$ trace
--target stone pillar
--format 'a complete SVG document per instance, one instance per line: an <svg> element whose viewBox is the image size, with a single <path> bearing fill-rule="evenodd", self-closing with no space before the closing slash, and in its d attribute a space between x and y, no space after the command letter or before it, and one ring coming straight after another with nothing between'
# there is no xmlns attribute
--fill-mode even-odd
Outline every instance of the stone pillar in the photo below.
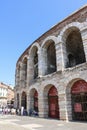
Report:
<svg viewBox="0 0 87 130"><path fill-rule="evenodd" d="M62 43L59 43L55 45L56 53L56 59L57 71L61 71L64 66L63 63L64 65L63 60L63 56Z"/></svg>
<svg viewBox="0 0 87 130"><path fill-rule="evenodd" d="M15 84L18 88L19 84L19 79L20 81L19 73L20 73L18 69L19 68L16 68L15 77Z"/></svg>
<svg viewBox="0 0 87 130"><path fill-rule="evenodd" d="M68 121L72 120L72 111L71 100L71 96L70 91L68 94L67 92L66 98L67 96L66 103L67 111L66 116Z"/></svg>
<svg viewBox="0 0 87 130"><path fill-rule="evenodd" d="M87 26L84 25L85 30L82 29L81 33L83 44L84 50L86 61L87 63Z"/></svg>
<svg viewBox="0 0 87 130"><path fill-rule="evenodd" d="M38 77L42 77L43 75L43 54L41 50L42 49L38 50Z"/></svg>
<svg viewBox="0 0 87 130"><path fill-rule="evenodd" d="M30 76L29 71L29 56L27 59L27 77L26 82L28 88L29 86L29 74Z"/></svg>
<svg viewBox="0 0 87 130"><path fill-rule="evenodd" d="M21 63L20 68L20 80L23 80L23 63Z"/></svg>
<svg viewBox="0 0 87 130"><path fill-rule="evenodd" d="M17 108L17 91L15 87L14 90L14 108Z"/></svg>
<svg viewBox="0 0 87 130"><path fill-rule="evenodd" d="M28 92L27 95L27 110L29 116L30 103L30 97Z"/></svg>
<svg viewBox="0 0 87 130"><path fill-rule="evenodd" d="M28 57L27 66L27 87L29 87L29 86L32 82L34 75L34 68L33 61L33 57Z"/></svg>
<svg viewBox="0 0 87 130"><path fill-rule="evenodd" d="M61 55L62 66L62 70L64 70L67 66L68 60L66 48L66 42L65 41L60 43L61 49L61 54L60 57Z"/></svg>
<svg viewBox="0 0 87 130"><path fill-rule="evenodd" d="M39 113L39 117L43 117L42 118L46 117L47 114L45 112L44 108L45 108L44 104L44 100L43 95L44 94L40 93L38 95L38 107Z"/></svg>
<svg viewBox="0 0 87 130"><path fill-rule="evenodd" d="M47 72L47 49L46 48L42 48L39 52L39 58L38 56L39 60L39 74L40 76L44 76Z"/></svg>
<svg viewBox="0 0 87 130"><path fill-rule="evenodd" d="M65 82L63 82L58 85L59 86L58 89L58 93L59 101L58 99L59 105L59 110L60 116L60 120L68 120L67 113L67 104L66 100L67 102L66 97L66 88L63 86L66 86Z"/></svg>
<svg viewBox="0 0 87 130"><path fill-rule="evenodd" d="M26 87L26 86L25 73L24 65L25 64L21 63L20 70L20 87Z"/></svg>
<svg viewBox="0 0 87 130"><path fill-rule="evenodd" d="M59 110L60 116L60 120L67 120L66 107L66 97L65 93L60 93L62 94L58 94L59 98Z"/></svg>
<svg viewBox="0 0 87 130"><path fill-rule="evenodd" d="M19 94L19 109L21 109L21 98L22 94L20 92Z"/></svg>

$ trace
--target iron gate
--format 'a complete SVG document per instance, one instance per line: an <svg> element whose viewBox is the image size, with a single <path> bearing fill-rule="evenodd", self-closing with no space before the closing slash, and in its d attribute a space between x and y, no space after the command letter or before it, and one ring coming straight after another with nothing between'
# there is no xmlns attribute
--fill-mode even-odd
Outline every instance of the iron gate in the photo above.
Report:
<svg viewBox="0 0 87 130"><path fill-rule="evenodd" d="M81 93L79 94L72 94L72 116L73 120L86 121L87 121L87 93Z"/></svg>

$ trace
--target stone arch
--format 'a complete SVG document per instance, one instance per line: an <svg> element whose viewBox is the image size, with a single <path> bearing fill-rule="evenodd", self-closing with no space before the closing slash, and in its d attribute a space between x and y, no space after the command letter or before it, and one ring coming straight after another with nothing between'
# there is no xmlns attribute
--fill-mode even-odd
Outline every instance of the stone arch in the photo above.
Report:
<svg viewBox="0 0 87 130"><path fill-rule="evenodd" d="M28 59L28 55L25 55L22 59L21 61L24 62L25 59Z"/></svg>
<svg viewBox="0 0 87 130"><path fill-rule="evenodd" d="M43 93L44 105L44 111L45 115L43 116L48 117L55 118L59 118L59 108L58 97L58 93L57 89L54 85L50 84L48 84L48 85L44 87Z"/></svg>
<svg viewBox="0 0 87 130"><path fill-rule="evenodd" d="M31 88L33 89L30 89L29 93L30 103L29 101L30 105L29 103L30 109L31 110L33 111L33 110L37 112L38 112L38 92L36 88Z"/></svg>
<svg viewBox="0 0 87 130"><path fill-rule="evenodd" d="M46 46L46 42L51 40L54 41L55 45L56 43L57 45L58 41L57 37L53 36L50 36L46 38L43 42L41 46L41 48L46 48L43 46Z"/></svg>
<svg viewBox="0 0 87 130"><path fill-rule="evenodd" d="M37 57L39 57L38 54L38 53L40 49L40 47L38 43L34 43L29 50L29 69L31 77L31 79L34 79L38 77L38 68L39 58ZM31 70L32 70L32 71L31 72Z"/></svg>
<svg viewBox="0 0 87 130"><path fill-rule="evenodd" d="M67 112L67 116L68 120L72 120L72 106L71 93L71 89L75 82L82 80L86 81L85 80L80 78L76 78L74 79L73 79L67 84L66 89L66 102Z"/></svg>
<svg viewBox="0 0 87 130"><path fill-rule="evenodd" d="M57 63L56 58L57 60L56 55L56 50L57 38L54 36L50 36L46 38L43 42L41 46L41 50L42 54L43 58L42 56L43 60L43 67L44 65L43 75L50 74L54 72L56 72L57 68Z"/></svg>
<svg viewBox="0 0 87 130"><path fill-rule="evenodd" d="M32 44L29 50L29 57L32 57L33 55L33 51L34 47L37 47L38 51L40 50L40 47L39 43L36 42Z"/></svg>
<svg viewBox="0 0 87 130"><path fill-rule="evenodd" d="M81 33L81 24L77 22L73 22L75 23L72 23L68 25L65 27L64 28L61 32L60 35L60 41L62 42L63 56L64 66L65 68L69 67L73 67L74 66L85 62L86 61L85 56L83 45L83 43Z"/></svg>

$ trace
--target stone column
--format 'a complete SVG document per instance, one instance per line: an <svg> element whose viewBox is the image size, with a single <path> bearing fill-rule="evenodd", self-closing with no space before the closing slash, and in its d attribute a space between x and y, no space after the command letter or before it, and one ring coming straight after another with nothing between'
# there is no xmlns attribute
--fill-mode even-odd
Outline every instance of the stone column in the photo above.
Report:
<svg viewBox="0 0 87 130"><path fill-rule="evenodd" d="M30 96L28 92L27 95L27 110L29 116L30 103Z"/></svg>
<svg viewBox="0 0 87 130"><path fill-rule="evenodd" d="M33 57L28 57L27 66L27 87L29 87L29 86L32 82L34 75L34 68L33 61Z"/></svg>
<svg viewBox="0 0 87 130"><path fill-rule="evenodd" d="M60 116L60 120L67 120L67 116L66 111L67 110L66 107L66 97L65 93L60 94L58 95L59 97L59 110Z"/></svg>
<svg viewBox="0 0 87 130"><path fill-rule="evenodd" d="M82 39L83 43L84 50L86 61L87 63L87 27L84 23L84 26L81 32ZM85 29L85 30L84 31L84 29Z"/></svg>
<svg viewBox="0 0 87 130"><path fill-rule="evenodd" d="M15 87L14 90L14 108L17 108L17 91Z"/></svg>
<svg viewBox="0 0 87 130"><path fill-rule="evenodd" d="M63 59L62 54L62 48L61 43L59 43L55 45L56 53L56 59L57 71L61 71L62 69L62 64L63 66L62 61L63 61L62 57Z"/></svg>
<svg viewBox="0 0 87 130"><path fill-rule="evenodd" d="M24 64L22 63L21 62L20 71L20 87L26 87L26 83L25 76Z"/></svg>
<svg viewBox="0 0 87 130"><path fill-rule="evenodd" d="M40 76L44 76L47 72L47 49L46 48L42 48L39 52L39 74Z"/></svg>
<svg viewBox="0 0 87 130"><path fill-rule="evenodd" d="M38 95L38 107L39 113L39 117L44 117L42 118L46 117L46 115L44 109L44 100L43 95L44 94L40 93Z"/></svg>
<svg viewBox="0 0 87 130"><path fill-rule="evenodd" d="M67 102L66 97L66 90L64 86L65 86L65 83L61 83L57 86L59 86L58 90L58 94L59 100L58 99L59 106L60 120L68 120L67 117L67 104L66 100Z"/></svg>
<svg viewBox="0 0 87 130"><path fill-rule="evenodd" d="M42 77L43 75L43 54L40 48L38 51L38 77Z"/></svg>
<svg viewBox="0 0 87 130"><path fill-rule="evenodd" d="M20 73L18 69L19 68L16 68L15 77L15 84L18 88L19 84L19 79L20 81L19 73Z"/></svg>
<svg viewBox="0 0 87 130"><path fill-rule="evenodd" d="M23 63L21 61L20 70L20 80L23 80Z"/></svg>
<svg viewBox="0 0 87 130"><path fill-rule="evenodd" d="M20 92L19 94L19 109L21 109L21 98L22 94Z"/></svg>
<svg viewBox="0 0 87 130"><path fill-rule="evenodd" d="M71 100L71 96L70 91L68 94L67 92L66 98L67 96L66 100L66 104L67 110L66 115L67 121L73 120L72 119L72 111Z"/></svg>

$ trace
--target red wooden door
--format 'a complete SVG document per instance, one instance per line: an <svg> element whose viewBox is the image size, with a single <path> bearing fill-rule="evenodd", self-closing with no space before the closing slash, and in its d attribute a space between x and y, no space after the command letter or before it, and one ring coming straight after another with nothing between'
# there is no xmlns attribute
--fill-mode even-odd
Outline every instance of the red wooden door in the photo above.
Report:
<svg viewBox="0 0 87 130"><path fill-rule="evenodd" d="M49 89L48 97L49 111L49 117L54 118L59 118L59 111L58 100L58 96L56 88L54 86L52 87L51 87L50 91Z"/></svg>

